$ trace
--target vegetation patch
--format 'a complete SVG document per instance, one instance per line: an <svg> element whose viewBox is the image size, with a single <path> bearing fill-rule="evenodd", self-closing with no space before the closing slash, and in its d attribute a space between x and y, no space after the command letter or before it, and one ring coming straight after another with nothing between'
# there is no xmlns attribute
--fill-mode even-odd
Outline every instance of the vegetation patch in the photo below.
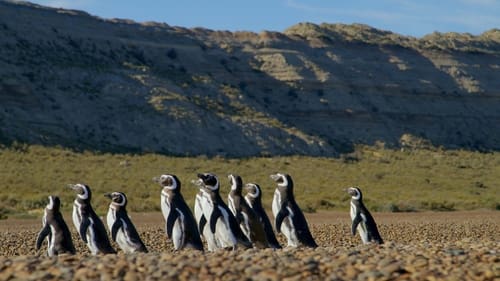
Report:
<svg viewBox="0 0 500 281"><path fill-rule="evenodd" d="M217 157L173 157L156 154L120 154L98 153L89 151L77 152L58 147L48 147L17 144L0 148L0 178L2 185L0 192L0 217L38 215L46 204L48 195L60 195L63 210L70 211L75 194L65 186L70 183L86 183L93 189L93 204L98 213L103 214L107 211L109 201L102 194L113 191L126 192L130 201L129 210L139 212L160 211L160 187L152 181L153 177L165 173L177 174L182 183L182 191L189 205L193 206L196 189L191 182L199 172L212 172L218 174L221 181L221 193L225 199L230 187L226 177L230 172L241 175L244 182L256 182L263 188L263 204L269 211L275 187L269 175L276 172L288 173L294 178L297 203L307 212L314 212L318 210L348 210L350 199L344 189L350 186L359 186L363 191L366 205L373 211L394 212L411 212L427 210L442 211L485 209L499 210L500 201L500 152L484 153L456 150L451 151L435 149L405 150L394 150L377 147L358 146L354 153L336 158L308 157L304 156L240 158L236 159Z"/></svg>

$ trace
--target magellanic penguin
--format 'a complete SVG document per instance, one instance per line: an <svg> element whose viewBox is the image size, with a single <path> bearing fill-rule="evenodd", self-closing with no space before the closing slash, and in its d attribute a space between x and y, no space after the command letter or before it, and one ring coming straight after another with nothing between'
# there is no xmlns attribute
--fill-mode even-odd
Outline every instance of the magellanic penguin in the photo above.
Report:
<svg viewBox="0 0 500 281"><path fill-rule="evenodd" d="M264 229L266 237L270 247L276 249L280 249L281 247L274 233L272 225L266 212L262 205L262 194L261 189L259 185L254 183L249 183L245 185L246 192L248 193L244 196L245 200L252 209L257 216Z"/></svg>
<svg viewBox="0 0 500 281"><path fill-rule="evenodd" d="M75 227L81 238L87 245L93 255L102 254L114 254L116 252L111 245L104 225L91 206L91 191L89 186L82 184L70 184L69 188L73 189L77 194L73 206L73 222Z"/></svg>
<svg viewBox="0 0 500 281"><path fill-rule="evenodd" d="M372 242L372 241L381 245L383 242L374 219L363 203L362 198L362 193L359 187L351 187L346 190L351 195L351 199L350 206L351 204L350 213L352 223L351 227L352 235L356 234L357 229L363 242L365 244Z"/></svg>
<svg viewBox="0 0 500 281"><path fill-rule="evenodd" d="M242 193L243 183L241 177L237 175L231 174L228 177L231 185L231 189L228 195L228 206L235 217L243 233L251 243L253 243L256 248L268 248L269 244L262 224L254 211L243 198Z"/></svg>
<svg viewBox="0 0 500 281"><path fill-rule="evenodd" d="M215 239L218 247L235 249L240 246L244 248L251 248L252 244L250 242L242 232L235 218L227 206L222 199L219 192L220 186L218 178L214 174L208 173L198 174L198 181L194 182L199 186L201 193L200 203L202 211L211 232L215 235Z"/></svg>
<svg viewBox="0 0 500 281"><path fill-rule="evenodd" d="M43 226L36 240L36 250L39 250L45 237L47 237L48 247L47 245L48 256L55 256L61 254L75 254L76 252L68 226L66 224L60 211L60 199L56 196L48 196L49 202L44 211L44 215L42 221Z"/></svg>
<svg viewBox="0 0 500 281"><path fill-rule="evenodd" d="M277 184L272 203L272 209L275 220L275 226L278 233L283 233L287 239L288 246L296 247L300 246L317 247L316 243L310 232L307 222L301 210L295 200L293 190L293 182L291 177L287 174L278 173L270 176Z"/></svg>
<svg viewBox="0 0 500 281"><path fill-rule="evenodd" d="M190 209L186 203L181 192L181 182L175 175L165 174L158 177L153 178L154 181L160 184L162 188L161 195L161 209L166 225L165 229L168 238L173 240L174 250L180 250L184 248L190 248L203 251L203 246L195 219Z"/></svg>
<svg viewBox="0 0 500 281"><path fill-rule="evenodd" d="M135 227L129 217L126 209L127 203L127 198L125 194L121 192L114 192L105 194L111 201L107 215L107 222L108 228L111 234L111 237L125 253L141 252L146 253L148 252Z"/></svg>

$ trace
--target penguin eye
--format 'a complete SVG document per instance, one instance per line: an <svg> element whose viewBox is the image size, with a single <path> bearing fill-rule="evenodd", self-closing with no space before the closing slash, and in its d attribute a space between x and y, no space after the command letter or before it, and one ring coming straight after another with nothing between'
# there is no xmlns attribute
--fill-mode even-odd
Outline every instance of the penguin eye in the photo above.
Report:
<svg viewBox="0 0 500 281"><path fill-rule="evenodd" d="M168 185L175 185L175 182L173 177L168 177L167 182Z"/></svg>

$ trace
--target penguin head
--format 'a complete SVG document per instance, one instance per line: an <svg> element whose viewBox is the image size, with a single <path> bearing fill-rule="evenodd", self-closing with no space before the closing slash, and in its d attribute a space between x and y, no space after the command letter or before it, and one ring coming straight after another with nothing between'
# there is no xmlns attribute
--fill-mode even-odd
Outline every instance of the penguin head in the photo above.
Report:
<svg viewBox="0 0 500 281"><path fill-rule="evenodd" d="M259 185L254 183L247 183L245 186L246 191L247 189L247 196L249 196L257 199L261 197L261 190Z"/></svg>
<svg viewBox="0 0 500 281"><path fill-rule="evenodd" d="M163 188L164 189L172 191L180 191L181 186L181 182L180 181L175 175L168 174L164 174L160 176L153 178L153 181L158 182Z"/></svg>
<svg viewBox="0 0 500 281"><path fill-rule="evenodd" d="M231 191L234 191L241 194L242 187L243 183L242 184L242 179L239 175L231 174L227 176L229 180L231 185Z"/></svg>
<svg viewBox="0 0 500 281"><path fill-rule="evenodd" d="M110 205L112 206L119 207L126 207L127 203L127 198L125 194L121 192L114 192L110 193L107 193L103 195L107 197L112 201Z"/></svg>
<svg viewBox="0 0 500 281"><path fill-rule="evenodd" d="M77 197L80 199L85 200L90 200L91 198L91 191L89 186L84 184L80 184L69 184L68 187L72 189L77 193Z"/></svg>
<svg viewBox="0 0 500 281"><path fill-rule="evenodd" d="M211 173L199 173L198 175L197 173L198 181L195 181L195 184L202 188L208 189L208 190L216 192L219 190L219 182L217 176Z"/></svg>
<svg viewBox="0 0 500 281"><path fill-rule="evenodd" d="M274 174L270 175L271 179L272 179L276 182L279 189L282 190L289 192L292 192L293 190L293 181L290 175L287 174L277 173L278 174Z"/></svg>
<svg viewBox="0 0 500 281"><path fill-rule="evenodd" d="M362 193L359 187L350 187L346 190L349 195L351 195L351 198L355 200L362 200Z"/></svg>
<svg viewBox="0 0 500 281"><path fill-rule="evenodd" d="M60 208L60 201L59 197L51 195L49 197L48 195L49 202L46 207L46 209L50 210L54 212L58 212Z"/></svg>

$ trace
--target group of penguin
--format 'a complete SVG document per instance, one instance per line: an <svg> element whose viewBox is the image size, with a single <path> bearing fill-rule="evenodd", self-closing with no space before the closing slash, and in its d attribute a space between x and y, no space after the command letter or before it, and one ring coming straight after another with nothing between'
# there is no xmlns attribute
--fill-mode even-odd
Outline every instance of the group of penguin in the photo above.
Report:
<svg viewBox="0 0 500 281"><path fill-rule="evenodd" d="M192 183L200 190L196 195L193 214L182 196L180 180L174 174L164 174L152 179L161 186L161 209L165 222L166 237L171 240L175 250L189 248L204 251L203 239L209 252L219 249L256 248L269 248L278 249L282 248L275 235L274 229L285 236L288 247L317 247L304 215L295 200L293 190L293 181L290 175L281 173L274 174L270 176L276 184L272 205L274 224L272 224L262 205L262 191L257 183L248 183L244 185L240 176L232 174L228 176L231 187L226 205L220 194L220 183L218 177L211 173L200 173ZM76 194L73 206L72 219L79 236L89 249L92 255L117 253L110 241L104 224L92 208L90 186L83 184L70 184L69 186ZM104 194L111 200L106 218L106 222L111 238L124 253L148 252L126 210L127 198L121 191ZM36 239L36 251L40 249L44 239L48 241L47 250L48 256L76 253L69 229L60 211L60 199L56 196L49 196L49 202L45 208L42 220L43 226ZM350 214L352 222L351 229L353 236L358 231L363 243L383 243L375 221L363 203L361 190L357 187L351 187L346 190L351 196L351 205ZM246 194L241 193L246 189Z"/></svg>

